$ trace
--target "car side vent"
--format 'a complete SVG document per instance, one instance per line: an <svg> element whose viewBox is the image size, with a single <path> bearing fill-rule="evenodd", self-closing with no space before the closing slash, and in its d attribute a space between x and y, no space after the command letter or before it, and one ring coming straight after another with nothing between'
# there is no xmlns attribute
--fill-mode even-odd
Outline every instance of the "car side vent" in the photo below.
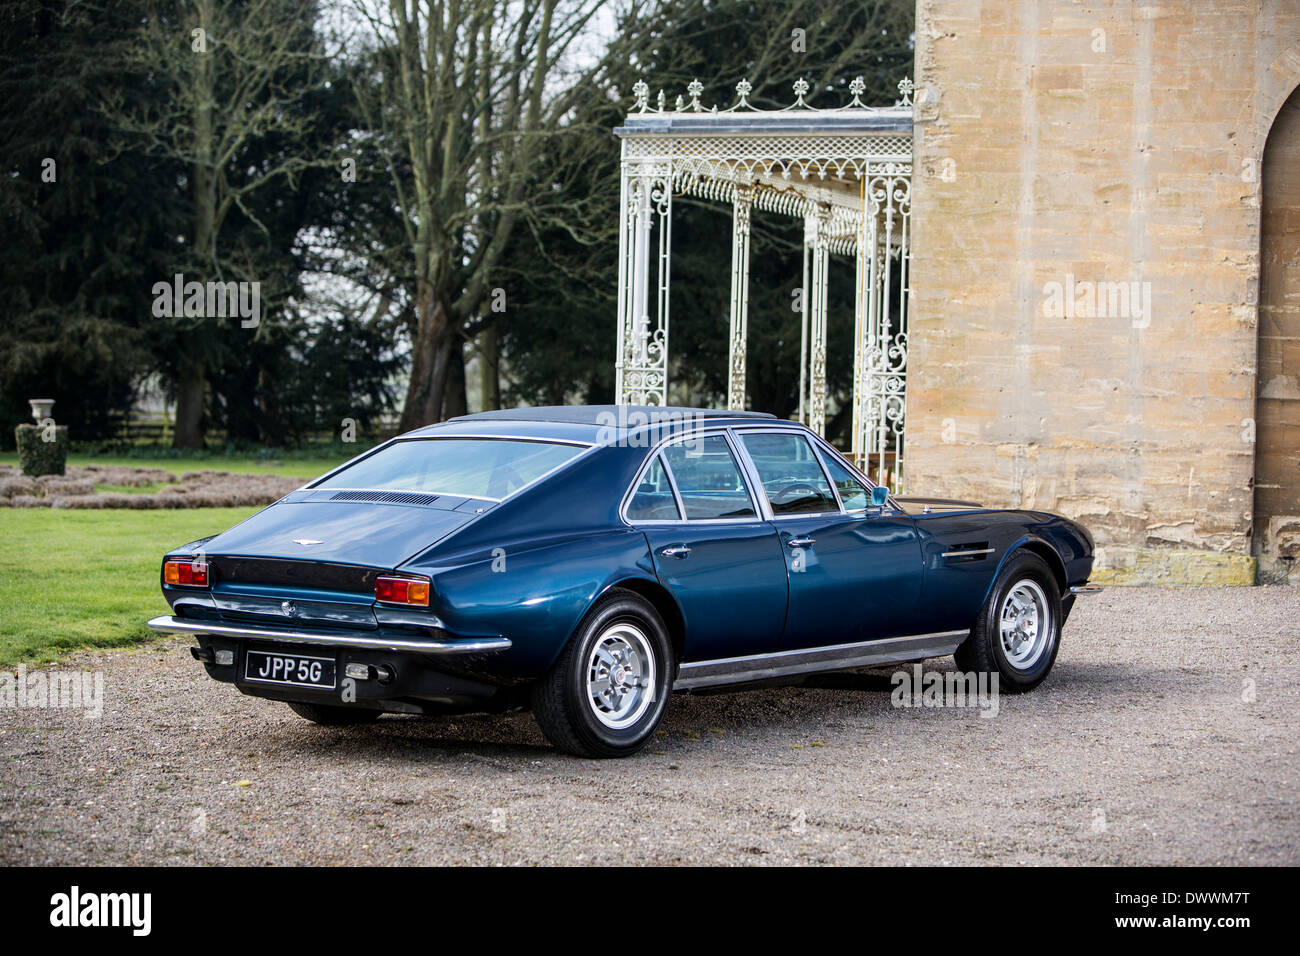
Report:
<svg viewBox="0 0 1300 956"><path fill-rule="evenodd" d="M970 561L982 561L988 559L992 554L994 549L989 546L988 542L969 542L950 545L944 557L950 563Z"/></svg>
<svg viewBox="0 0 1300 956"><path fill-rule="evenodd" d="M357 501L422 505L428 505L438 500L439 495L410 492L390 491L339 491L330 496L330 500Z"/></svg>

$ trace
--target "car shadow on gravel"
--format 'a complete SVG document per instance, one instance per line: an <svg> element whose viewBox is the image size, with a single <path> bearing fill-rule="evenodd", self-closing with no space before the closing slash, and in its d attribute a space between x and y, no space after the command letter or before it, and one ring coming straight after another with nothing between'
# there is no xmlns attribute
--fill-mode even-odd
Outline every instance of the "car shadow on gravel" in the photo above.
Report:
<svg viewBox="0 0 1300 956"><path fill-rule="evenodd" d="M535 758L540 754L553 754L554 750L543 739L526 712L489 715L460 715L453 717L427 717L387 714L374 723L355 727L329 727L289 723L268 727L258 745L272 744L278 752L309 758L363 755L382 760L407 760L414 762L462 757L466 755Z"/></svg>
<svg viewBox="0 0 1300 956"><path fill-rule="evenodd" d="M1058 662L1045 682L1027 695L1014 695L1027 698L1037 693L1049 691L1054 688L1079 683L1101 686L1116 684L1129 684L1139 681L1165 677L1172 680L1203 669L1194 667L1178 668L1137 665L1130 662ZM897 685L892 676L901 670L911 674L914 662L881 669L839 672L811 675L794 686L808 688L891 693ZM928 660L922 663L923 673L949 673L958 670L951 658Z"/></svg>
<svg viewBox="0 0 1300 956"><path fill-rule="evenodd" d="M718 726L728 734L802 733L810 722L819 726L829 720L856 719L865 731L894 711L891 701L896 671L913 667L909 664L887 668L819 674L806 677L674 696L657 739L648 744L648 752L674 752L700 739L721 738ZM267 726L258 739L259 748L271 744L278 752L316 759L365 756L378 760L418 763L474 757L512 761L559 755L541 735L529 712L435 717L387 715L375 723L357 727L322 727L303 722L281 722ZM1090 707L1113 697L1116 704L1131 704L1139 688L1149 690L1155 685L1184 681L1199 669L1144 666L1128 663L1062 663L1040 689L1025 695L1001 695L1005 701L1028 704L1086 690ZM954 671L953 661L932 660L924 663L924 673Z"/></svg>
<svg viewBox="0 0 1300 956"><path fill-rule="evenodd" d="M911 674L914 663L883 668L818 674L798 679L676 696L663 725L671 730L689 733L701 724L720 724L735 732L801 732L811 721L815 726L830 720L854 720L864 732L898 711L891 700L897 685L893 675L902 669ZM1168 667L1126 662L1059 662L1048 680L1031 692L1020 694L999 693L1004 713L1036 712L1049 701L1054 705L1077 700L1093 707L1127 708L1153 692L1164 694L1164 688L1184 687L1203 678L1209 686L1219 682L1222 675L1210 669L1193 667ZM931 659L923 663L923 674L955 672L952 659Z"/></svg>

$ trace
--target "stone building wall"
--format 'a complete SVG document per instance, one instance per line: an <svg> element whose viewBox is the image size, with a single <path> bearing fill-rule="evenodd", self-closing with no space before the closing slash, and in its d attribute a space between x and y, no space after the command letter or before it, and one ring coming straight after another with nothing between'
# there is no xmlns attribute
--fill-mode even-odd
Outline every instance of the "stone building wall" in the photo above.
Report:
<svg viewBox="0 0 1300 956"><path fill-rule="evenodd" d="M1261 162L1271 123L1300 81L1300 0L1172 0L1086 4L1071 0L919 0L917 20L917 112L907 432L908 490L1061 512L1085 521L1098 539L1102 579L1178 583L1253 582L1256 375L1260 288Z"/></svg>

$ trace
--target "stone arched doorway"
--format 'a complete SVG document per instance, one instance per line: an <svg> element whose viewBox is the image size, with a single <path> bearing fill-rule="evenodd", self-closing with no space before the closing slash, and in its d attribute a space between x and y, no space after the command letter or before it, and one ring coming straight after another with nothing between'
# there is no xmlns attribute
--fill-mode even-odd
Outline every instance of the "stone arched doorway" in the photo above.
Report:
<svg viewBox="0 0 1300 956"><path fill-rule="evenodd" d="M1262 164L1261 259L1256 404L1256 450L1254 509L1254 539L1261 580L1289 579L1300 584L1300 86L1291 93L1274 120L1264 148Z"/></svg>

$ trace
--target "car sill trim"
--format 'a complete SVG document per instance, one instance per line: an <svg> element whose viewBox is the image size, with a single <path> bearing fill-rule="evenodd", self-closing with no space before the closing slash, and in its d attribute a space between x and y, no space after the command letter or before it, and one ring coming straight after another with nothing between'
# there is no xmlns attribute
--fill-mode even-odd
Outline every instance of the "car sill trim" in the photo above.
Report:
<svg viewBox="0 0 1300 956"><path fill-rule="evenodd" d="M404 651L437 656L473 653L506 651L513 645L509 638L502 637L443 639L428 639L391 637L355 632L327 633L269 628L244 627L202 620L190 620L162 615L149 621L148 626L157 633L203 635L249 640L260 640L373 650Z"/></svg>
<svg viewBox="0 0 1300 956"><path fill-rule="evenodd" d="M680 667L674 690L687 690L772 679L800 674L880 665L951 654L969 634L969 630L956 630L831 646L783 651L764 654L686 663Z"/></svg>

